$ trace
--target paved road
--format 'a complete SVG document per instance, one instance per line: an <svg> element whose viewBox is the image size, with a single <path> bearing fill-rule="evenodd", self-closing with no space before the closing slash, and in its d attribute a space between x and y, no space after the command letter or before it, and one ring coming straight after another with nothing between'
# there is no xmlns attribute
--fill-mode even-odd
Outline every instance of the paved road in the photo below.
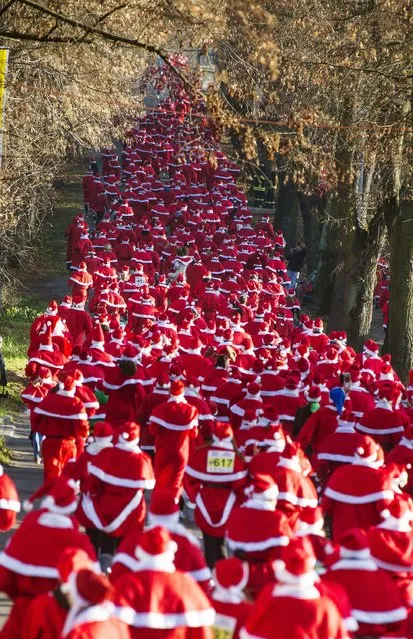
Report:
<svg viewBox="0 0 413 639"><path fill-rule="evenodd" d="M17 421L15 425L15 433L11 436L7 437L7 444L15 453L17 458L11 467L5 469L15 482L19 492L21 502L28 498L39 486L42 483L43 475L42 467L37 466L33 460L33 454L31 444L28 438L30 431L28 416L25 412L21 416ZM10 602L4 594L0 593L0 627L2 627L6 620L10 609ZM2 549L13 531L6 533L0 534L0 545ZM25 513L21 512L18 519L17 527Z"/></svg>

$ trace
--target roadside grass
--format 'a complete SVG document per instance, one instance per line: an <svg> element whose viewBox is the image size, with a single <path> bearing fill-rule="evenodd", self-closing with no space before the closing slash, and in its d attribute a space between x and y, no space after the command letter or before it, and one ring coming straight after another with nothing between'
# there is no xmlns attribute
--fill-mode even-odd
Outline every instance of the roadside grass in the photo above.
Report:
<svg viewBox="0 0 413 639"><path fill-rule="evenodd" d="M0 315L0 334L3 338L3 353L6 365L8 381L7 390L10 396L0 401L0 419L9 416L13 419L23 410L20 395L26 384L25 371L29 341L30 326L35 318L44 311L47 304L54 296L59 297L59 294L50 289L46 284L48 280L61 284L65 282L67 275L65 260L66 241L64 235L65 230L75 214L83 206L80 182L84 166L81 160L77 165L69 170L56 185L57 193L57 203L49 220L45 223L38 246L34 267L15 273L16 279L20 284L6 291L4 306ZM5 451L7 447L0 436L0 462L7 457Z"/></svg>

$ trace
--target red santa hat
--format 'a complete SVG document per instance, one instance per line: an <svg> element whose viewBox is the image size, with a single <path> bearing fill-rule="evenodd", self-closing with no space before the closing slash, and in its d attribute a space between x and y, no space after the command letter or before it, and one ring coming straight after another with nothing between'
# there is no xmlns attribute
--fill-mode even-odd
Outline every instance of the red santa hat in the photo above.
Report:
<svg viewBox="0 0 413 639"><path fill-rule="evenodd" d="M383 465L384 461L384 455L382 447L373 439L371 437L367 436L363 446L358 447L355 452L353 464L377 468Z"/></svg>
<svg viewBox="0 0 413 639"><path fill-rule="evenodd" d="M340 548L340 556L345 558L360 559L369 559L371 555L369 546L368 537L366 531L360 528L352 528L345 531L338 540Z"/></svg>
<svg viewBox="0 0 413 639"><path fill-rule="evenodd" d="M152 494L149 510L149 523L152 525L164 526L168 527L168 524L178 523L180 514L179 504L179 500L176 499L173 491L162 489L155 489Z"/></svg>
<svg viewBox="0 0 413 639"><path fill-rule="evenodd" d="M140 425L135 422L131 421L127 421L122 424L122 431L119 435L118 442L121 446L129 448L133 448L139 444L141 429Z"/></svg>
<svg viewBox="0 0 413 639"><path fill-rule="evenodd" d="M53 349L52 333L52 329L50 324L48 321L48 324L44 333L41 338L39 346L39 350L53 352L54 348Z"/></svg>
<svg viewBox="0 0 413 639"><path fill-rule="evenodd" d="M301 510L297 524L296 536L304 536L312 534L320 536L324 536L324 521L323 512L320 507L312 508L307 507Z"/></svg>
<svg viewBox="0 0 413 639"><path fill-rule="evenodd" d="M174 381L180 381L185 378L184 377L184 373L180 365L176 363L171 363L170 367L169 368L169 375L171 380Z"/></svg>
<svg viewBox="0 0 413 639"><path fill-rule="evenodd" d="M390 403L392 402L395 396L395 385L389 381L385 381L380 384L378 390L378 398L383 401Z"/></svg>
<svg viewBox="0 0 413 639"><path fill-rule="evenodd" d="M43 382L47 382L48 380L52 380L52 374L50 370L50 369L44 366L40 366L37 373L37 377L41 379Z"/></svg>
<svg viewBox="0 0 413 639"><path fill-rule="evenodd" d="M213 427L212 440L214 445L217 446L232 449L234 448L233 443L234 434L232 427L229 422L216 421Z"/></svg>
<svg viewBox="0 0 413 639"><path fill-rule="evenodd" d="M61 300L60 306L66 308L71 308L72 302L73 301L71 296L65 296L62 301Z"/></svg>
<svg viewBox="0 0 413 639"><path fill-rule="evenodd" d="M261 387L258 383L254 382L250 382L247 386L247 393L246 398L251 399L260 399L261 397L260 395Z"/></svg>
<svg viewBox="0 0 413 639"><path fill-rule="evenodd" d="M159 388L165 389L169 389L171 384L170 383L169 377L166 373L162 373L157 377L156 386Z"/></svg>
<svg viewBox="0 0 413 639"><path fill-rule="evenodd" d="M301 449L299 444L295 442L287 442L284 449L281 454L280 459L278 463L279 466L291 469L301 473L301 468L300 457Z"/></svg>
<svg viewBox="0 0 413 639"><path fill-rule="evenodd" d="M110 443L113 439L113 429L110 423L106 421L99 421L94 424L93 433L93 438L96 442L101 443Z"/></svg>
<svg viewBox="0 0 413 639"><path fill-rule="evenodd" d="M311 541L306 537L295 537L282 551L281 558L281 562L277 562L275 573L278 582L282 584L294 585L302 587L311 587L319 579L314 569L316 564L316 559Z"/></svg>
<svg viewBox="0 0 413 639"><path fill-rule="evenodd" d="M306 400L310 403L320 403L322 398L321 399L321 395L319 387L314 385L315 386L312 386L306 391L305 396Z"/></svg>
<svg viewBox="0 0 413 639"><path fill-rule="evenodd" d="M363 351L366 355L371 356L377 355L379 350L379 346L374 340L370 339L368 339L365 343L363 349Z"/></svg>
<svg viewBox="0 0 413 639"><path fill-rule="evenodd" d="M185 387L184 383L180 380L175 380L171 382L170 393L171 397L174 398L183 397L185 389Z"/></svg>
<svg viewBox="0 0 413 639"><path fill-rule="evenodd" d="M260 421L265 425L273 424L271 425L277 426L280 424L279 419L279 413L275 406L271 404L266 404L263 409L263 413L260 419Z"/></svg>
<svg viewBox="0 0 413 639"><path fill-rule="evenodd" d="M355 416L352 412L348 410L344 410L339 417L337 425L337 430L342 431L347 431L354 432L355 428L356 421L357 421Z"/></svg>
<svg viewBox="0 0 413 639"><path fill-rule="evenodd" d="M256 425L257 423L257 414L255 410L251 409L247 409L244 414L242 418L242 422L241 427L244 428L251 428L251 427Z"/></svg>
<svg viewBox="0 0 413 639"><path fill-rule="evenodd" d="M324 324L322 319L318 317L318 318L315 319L314 324L314 329L323 330Z"/></svg>
<svg viewBox="0 0 413 639"><path fill-rule="evenodd" d="M104 602L109 602L113 596L114 589L108 578L103 574L87 568L83 568L77 572L72 573L68 584L72 602L72 606L67 616L62 632L62 636L66 636L70 632L74 625L74 619L75 615L79 609L94 605L102 604ZM115 608L112 605L110 609Z"/></svg>
<svg viewBox="0 0 413 639"><path fill-rule="evenodd" d="M105 340L103 330L101 325L98 321L94 326L92 330L92 347L98 346L104 346L105 342Z"/></svg>
<svg viewBox="0 0 413 639"><path fill-rule="evenodd" d="M391 365L389 364L384 364L381 369L379 377L379 381L394 381L394 373Z"/></svg>
<svg viewBox="0 0 413 639"><path fill-rule="evenodd" d="M379 527L388 530L407 532L412 532L411 523L413 520L413 503L411 498L406 493L398 494L396 492L393 502L385 509L380 513L384 521L379 524Z"/></svg>
<svg viewBox="0 0 413 639"><path fill-rule="evenodd" d="M310 371L310 364L308 360L303 357L301 357L297 362L297 368L299 371L302 378L307 376Z"/></svg>
<svg viewBox="0 0 413 639"><path fill-rule="evenodd" d="M35 500L43 497L41 504L41 508L60 515L69 515L75 512L77 508L77 485L73 480L62 477L58 477L50 481L46 482L23 503L23 508L26 512L31 511Z"/></svg>
<svg viewBox="0 0 413 639"><path fill-rule="evenodd" d="M338 356L338 351L334 348L328 348L326 352L326 359L331 362L337 362Z"/></svg>
<svg viewBox="0 0 413 639"><path fill-rule="evenodd" d="M196 389L200 389L201 385L201 383L197 377L193 376L187 379L187 387L189 388Z"/></svg>
<svg viewBox="0 0 413 639"><path fill-rule="evenodd" d="M58 387L57 394L70 397L75 397L76 385L75 379L72 376L68 375L63 382L59 382Z"/></svg>
<svg viewBox="0 0 413 639"><path fill-rule="evenodd" d="M139 562L153 569L158 569L165 572L173 572L175 569L173 564L173 560L177 549L177 544L172 540L168 530L160 526L157 526L143 531L139 539L138 545L135 550L135 555Z"/></svg>
<svg viewBox="0 0 413 639"><path fill-rule="evenodd" d="M133 344L129 343L128 343L123 353L122 352L121 360L126 361L130 361L135 362L138 360L140 352L139 351Z"/></svg>
<svg viewBox="0 0 413 639"><path fill-rule="evenodd" d="M87 270L87 266L85 262L83 261L81 261L76 269L81 272L86 272Z"/></svg>
<svg viewBox="0 0 413 639"><path fill-rule="evenodd" d="M51 315L57 315L58 311L58 305L56 301L57 300L52 300L49 304L46 309L46 314Z"/></svg>
<svg viewBox="0 0 413 639"><path fill-rule="evenodd" d="M214 569L215 590L220 592L224 591L231 596L235 603L239 603L240 599L239 600L240 595L247 585L249 577L249 567L248 563L243 561L237 557L232 557L227 559L221 559L216 562ZM224 601L228 601L227 596Z"/></svg>
<svg viewBox="0 0 413 639"><path fill-rule="evenodd" d="M277 498L279 493L278 488L274 480L270 475L262 473L257 473L253 476L251 485L246 489L246 493L254 500L263 501L275 501Z"/></svg>
<svg viewBox="0 0 413 639"><path fill-rule="evenodd" d="M94 565L89 555L82 549L74 547L67 547L62 551L57 564L57 569L59 573L60 581L62 584L66 584L69 580L70 575L74 572L77 572L83 569L92 569Z"/></svg>
<svg viewBox="0 0 413 639"><path fill-rule="evenodd" d="M4 471L3 466L0 465L0 510L4 511L0 516L0 532L6 532L12 528L16 522L16 515L21 509L18 493L14 482Z"/></svg>
<svg viewBox="0 0 413 639"><path fill-rule="evenodd" d="M267 452L278 452L280 453L284 451L286 443L286 436L284 430L280 424L274 424L265 429L265 434L264 438L259 440L256 442L258 447L265 447L267 450Z"/></svg>

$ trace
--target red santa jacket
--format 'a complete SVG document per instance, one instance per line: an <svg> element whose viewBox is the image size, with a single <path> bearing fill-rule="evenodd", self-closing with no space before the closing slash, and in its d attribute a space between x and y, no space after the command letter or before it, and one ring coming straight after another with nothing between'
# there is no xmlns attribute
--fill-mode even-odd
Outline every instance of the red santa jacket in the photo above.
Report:
<svg viewBox="0 0 413 639"><path fill-rule="evenodd" d="M227 522L233 507L240 499L240 490L245 486L248 472L243 458L235 452L232 442L215 440L212 445L202 447L192 453L188 461L184 485L187 494L191 502L195 503L195 521L202 531L212 536L223 537L226 529Z"/></svg>
<svg viewBox="0 0 413 639"><path fill-rule="evenodd" d="M321 595L318 589L313 586L303 586L280 584L268 584L261 592L250 615L240 633L240 639L274 639L274 635L279 639L347 639L348 635L342 618L336 606L329 597ZM276 636L274 632L274 619L277 619Z"/></svg>
<svg viewBox="0 0 413 639"><path fill-rule="evenodd" d="M123 537L133 530L142 528L145 518L146 509L143 494L143 489L153 489L155 483L151 459L136 446L128 443L119 442L112 448L104 448L88 465L88 471L90 478L90 489L88 493L83 494L79 516L80 521L86 526L98 529L113 537Z"/></svg>
<svg viewBox="0 0 413 639"><path fill-rule="evenodd" d="M386 449L397 444L402 436L405 429L409 424L409 420L406 414L401 411L393 411L387 402L383 402L379 399L375 408L366 412L356 426L357 430L364 434L372 437Z"/></svg>
<svg viewBox="0 0 413 639"><path fill-rule="evenodd" d="M396 524L395 529L389 528L388 519L377 526L369 529L368 534L369 543L371 554L377 566L391 577L399 592L404 605L410 608L413 598L413 576L412 572L413 558L413 539L411 525L407 522L393 522Z"/></svg>
<svg viewBox="0 0 413 639"><path fill-rule="evenodd" d="M162 639L170 638L183 639L212 639L212 633L210 628L214 622L215 614L208 599L202 590L191 577L186 574L176 570L166 562L158 567L142 563L142 567L134 574L129 573L120 578L116 583L115 602L118 617L130 625L131 639L152 639L156 630L156 636Z"/></svg>
<svg viewBox="0 0 413 639"><path fill-rule="evenodd" d="M359 625L358 634L362 636L378 636L400 629L401 623L407 616L407 611L403 604L399 593L391 578L383 571L379 569L371 558L363 559L343 558L331 566L324 576L325 580L338 583L344 587L349 597L352 609L352 613Z"/></svg>
<svg viewBox="0 0 413 639"><path fill-rule="evenodd" d="M0 554L0 589L13 599L18 596L35 597L43 592L47 592L57 586L59 578L57 564L62 551L69 546L82 549L95 561L95 552L87 536L80 532L77 520L73 517L49 512L43 508L35 512L28 513L18 528L11 537L7 546ZM29 538L31 543L26 543Z"/></svg>
<svg viewBox="0 0 413 639"><path fill-rule="evenodd" d="M176 569L187 574L191 577L201 586L204 591L208 591L211 578L211 571L206 565L205 558L197 539L191 532L178 522L168 521L168 516L160 517L163 527L167 529L172 540L177 544L177 548L173 562ZM135 550L139 540L140 531L136 531L127 535L122 541L118 548L113 560L111 578L111 580L114 584L121 577L129 572L135 572L139 565L138 560L135 555ZM155 517L152 522L152 515L150 515L150 524L147 529L154 525L158 525Z"/></svg>
<svg viewBox="0 0 413 639"><path fill-rule="evenodd" d="M353 463L342 467L335 470L328 481L323 495L322 506L325 512L332 517L332 541L337 541L344 532L351 528L362 528L366 530L371 526L377 525L381 520L381 513L394 498L394 492L389 475L383 467L378 469Z"/></svg>
<svg viewBox="0 0 413 639"><path fill-rule="evenodd" d="M33 431L47 437L59 437L63 439L70 439L83 438L87 437L89 429L87 412L82 401L76 397L64 396L62 390L57 393L49 393L35 408L32 415L31 424Z"/></svg>
<svg viewBox="0 0 413 639"><path fill-rule="evenodd" d="M333 434L327 436L319 445L317 454L312 461L314 469L320 481L324 482L331 474L335 469L344 465L353 463L356 450L364 445L367 438L360 433L357 433L352 427L339 426Z"/></svg>

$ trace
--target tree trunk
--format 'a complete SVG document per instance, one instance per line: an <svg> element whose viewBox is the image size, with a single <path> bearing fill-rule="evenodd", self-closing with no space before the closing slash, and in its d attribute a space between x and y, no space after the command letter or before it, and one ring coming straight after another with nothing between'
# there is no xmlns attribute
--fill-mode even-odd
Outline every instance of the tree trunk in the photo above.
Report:
<svg viewBox="0 0 413 639"><path fill-rule="evenodd" d="M393 228L391 240L391 251L390 270L391 274L390 297L390 309L388 333L388 349L392 357L392 364L403 382L407 382L409 370L413 367L413 200L411 195L401 199L399 213Z"/></svg>
<svg viewBox="0 0 413 639"><path fill-rule="evenodd" d="M298 218L300 211L300 207L297 192L295 186L284 171L279 174L277 203L275 217L275 226L283 231L287 250L296 244L297 232Z"/></svg>
<svg viewBox="0 0 413 639"><path fill-rule="evenodd" d="M314 295L314 300L318 309L318 313L321 317L328 315L331 307L335 276L336 275L337 255L336 238L337 230L325 221L322 227L320 238L319 253L319 261L317 271L317 278ZM328 211L330 207L330 203L328 201L326 209Z"/></svg>
<svg viewBox="0 0 413 639"><path fill-rule="evenodd" d="M351 273L348 287L347 306L343 309L347 320L345 326L348 336L349 343L357 350L361 350L364 342L368 337L370 333L373 311L373 299L377 268L377 260L382 248L385 235L385 226L382 211L379 210L369 224L368 231L358 228L355 234L352 250L353 255Z"/></svg>
<svg viewBox="0 0 413 639"><path fill-rule="evenodd" d="M320 240L322 227L322 224L320 220L321 214L326 205L326 201L321 199L315 195L308 196L300 192L298 195L300 207L303 226L304 241L307 249L306 260L308 275L316 270L318 265Z"/></svg>

